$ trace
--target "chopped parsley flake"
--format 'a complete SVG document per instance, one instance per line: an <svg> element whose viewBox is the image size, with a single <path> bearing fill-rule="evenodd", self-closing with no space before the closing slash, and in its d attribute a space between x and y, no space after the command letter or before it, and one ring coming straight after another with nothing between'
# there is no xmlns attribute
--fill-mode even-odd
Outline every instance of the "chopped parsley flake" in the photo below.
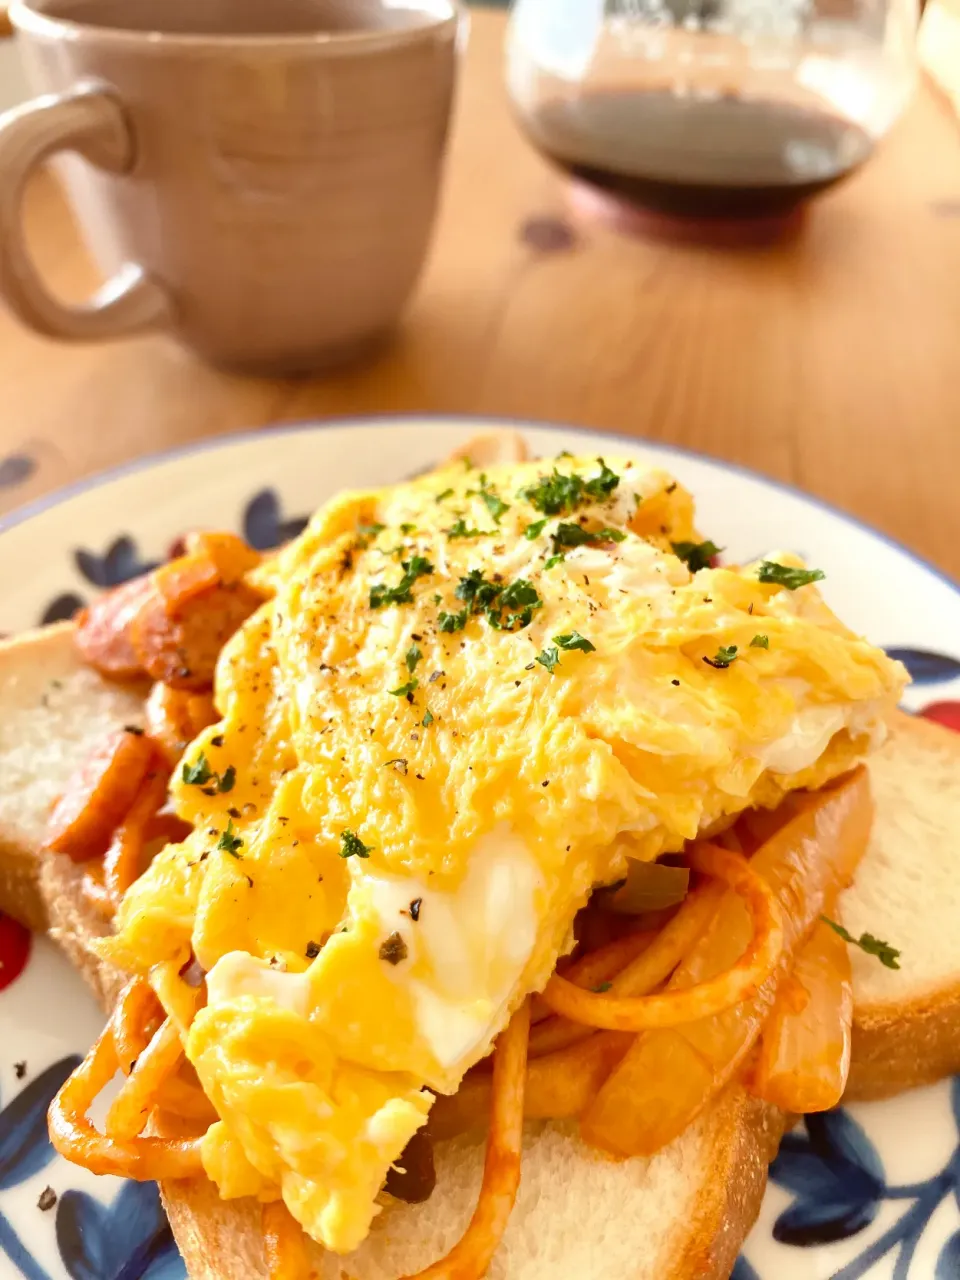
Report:
<svg viewBox="0 0 960 1280"><path fill-rule="evenodd" d="M900 970L899 958L902 953L888 943L877 938L866 931L858 938L853 937L843 926L822 914L821 919L841 937L845 942L858 947L867 954L875 956L885 967L895 970Z"/></svg>
<svg viewBox="0 0 960 1280"><path fill-rule="evenodd" d="M527 626L532 620L534 611L542 606L542 601L536 589L528 580L519 578L504 588L498 583L486 580L480 570L474 569L460 579L455 590L456 597L465 602L469 611L476 614L485 613L489 625L497 630L515 631Z"/></svg>
<svg viewBox="0 0 960 1280"><path fill-rule="evenodd" d="M235 835L232 819L229 819L226 829L220 835L216 848L225 852L237 858L241 858L239 851L243 844L243 840Z"/></svg>
<svg viewBox="0 0 960 1280"><path fill-rule="evenodd" d="M182 767L182 778L185 784L204 787L212 781L213 785L205 794L227 793L233 790L236 779L236 767L230 764L221 775L211 769L204 752L201 752L193 764L185 762Z"/></svg>
<svg viewBox="0 0 960 1280"><path fill-rule="evenodd" d="M604 981L592 987L591 989L594 993L603 994L611 990L612 986L612 982L608 981Z"/></svg>
<svg viewBox="0 0 960 1280"><path fill-rule="evenodd" d="M423 727L428 727L433 723L435 718L429 709L427 709L424 715L421 723Z"/></svg>
<svg viewBox="0 0 960 1280"><path fill-rule="evenodd" d="M559 663L559 650L555 647L550 647L542 650L536 657L536 662L543 666L552 674Z"/></svg>
<svg viewBox="0 0 960 1280"><path fill-rule="evenodd" d="M524 531L524 537L528 540L533 541L541 534L548 521L545 518L528 525Z"/></svg>
<svg viewBox="0 0 960 1280"><path fill-rule="evenodd" d="M418 645L415 643L410 646L405 656L405 663L408 671L412 673L422 658L422 653Z"/></svg>
<svg viewBox="0 0 960 1280"><path fill-rule="evenodd" d="M372 523L362 523L357 526L357 534L360 540L365 544L374 538L380 533L383 532L386 526L381 523L374 522Z"/></svg>
<svg viewBox="0 0 960 1280"><path fill-rule="evenodd" d="M451 487L444 490L439 494L436 497L435 501L438 503L442 502L453 495L455 490Z"/></svg>
<svg viewBox="0 0 960 1280"><path fill-rule="evenodd" d="M774 584L783 587L788 590L793 591L801 587L825 579L824 571L818 569L810 570L785 566L776 562L763 561L759 569L758 578L761 583Z"/></svg>
<svg viewBox="0 0 960 1280"><path fill-rule="evenodd" d="M569 651L578 650L586 653L595 652L595 645L575 630L569 633L553 637L553 641L561 649Z"/></svg>
<svg viewBox="0 0 960 1280"><path fill-rule="evenodd" d="M487 620L491 627L498 630L513 631L522 629L530 624L535 610L541 608L543 603L535 587L526 579L518 578L501 592L494 606L486 610Z"/></svg>
<svg viewBox="0 0 960 1280"><path fill-rule="evenodd" d="M490 536L490 532L488 531L468 527L464 519L460 517L450 528L446 530L447 537L451 539L466 538L473 538L485 536Z"/></svg>
<svg viewBox="0 0 960 1280"><path fill-rule="evenodd" d="M415 531L416 529L415 523L403 522L400 526L401 533L406 536Z"/></svg>
<svg viewBox="0 0 960 1280"><path fill-rule="evenodd" d="M522 490L520 495L536 509L546 516L558 515L571 513L580 507L604 501L619 485L620 477L607 467L602 459L598 459L601 469L597 475L588 479L578 474L563 474L555 467L549 476L541 476L536 483Z"/></svg>
<svg viewBox="0 0 960 1280"><path fill-rule="evenodd" d="M709 539L699 543L684 541L670 543L674 554L686 564L691 573L710 567L711 560L723 550Z"/></svg>
<svg viewBox="0 0 960 1280"><path fill-rule="evenodd" d="M341 834L341 844L340 857L347 858L355 856L364 859L369 857L372 847L366 845L352 830L346 829Z"/></svg>
<svg viewBox="0 0 960 1280"><path fill-rule="evenodd" d="M553 637L553 646L544 648L536 658L536 662L544 666L552 675L560 661L560 650L570 651L577 650L587 653L595 652L595 646L577 631L563 634Z"/></svg>
<svg viewBox="0 0 960 1280"><path fill-rule="evenodd" d="M769 649L769 637L764 634L757 634L752 639L750 643L750 647L765 649Z"/></svg>
<svg viewBox="0 0 960 1280"><path fill-rule="evenodd" d="M480 497L494 521L499 524L503 515L511 507L499 497L495 490L488 487L486 476L482 475L480 479Z"/></svg>
<svg viewBox="0 0 960 1280"><path fill-rule="evenodd" d="M209 782L214 775L202 750L194 763L184 762L182 769L182 779L185 784L201 786Z"/></svg>
<svg viewBox="0 0 960 1280"><path fill-rule="evenodd" d="M596 501L601 501L609 496L619 485L620 477L607 467L603 459L598 458L601 470L597 475L586 481L584 487L586 492Z"/></svg>
<svg viewBox="0 0 960 1280"><path fill-rule="evenodd" d="M466 576L460 578L455 591L456 598L466 603L469 610L475 613L481 612L495 601L502 590L501 586L496 583L485 580L482 572L478 569L471 569Z"/></svg>
<svg viewBox="0 0 960 1280"><path fill-rule="evenodd" d="M626 534L619 530L608 528L597 530L587 530L578 524L570 522L561 522L552 535L552 549L555 554L560 552L561 548L566 548L584 545L594 545L610 541L618 543L625 540Z"/></svg>
<svg viewBox="0 0 960 1280"><path fill-rule="evenodd" d="M418 679L414 677L398 688L389 691L391 696L402 697L411 697L418 687Z"/></svg>
<svg viewBox="0 0 960 1280"><path fill-rule="evenodd" d="M738 648L735 644L729 646L720 646L714 658L703 657L703 661L707 664L717 669L726 669L736 660Z"/></svg>
<svg viewBox="0 0 960 1280"><path fill-rule="evenodd" d="M375 583L370 587L369 601L370 607L375 609L391 604L411 603L413 599L411 588L418 578L432 574L434 570L432 563L423 556L415 555L409 560L402 561L403 576L398 584L392 588L385 583Z"/></svg>
<svg viewBox="0 0 960 1280"><path fill-rule="evenodd" d="M565 560L565 556L561 554L552 554L546 561L544 567L545 571L550 569L557 564L562 562Z"/></svg>
<svg viewBox="0 0 960 1280"><path fill-rule="evenodd" d="M452 633L460 631L465 628L468 616L468 610L464 609L458 612L454 613L443 611L438 612L438 622L439 630L444 633Z"/></svg>

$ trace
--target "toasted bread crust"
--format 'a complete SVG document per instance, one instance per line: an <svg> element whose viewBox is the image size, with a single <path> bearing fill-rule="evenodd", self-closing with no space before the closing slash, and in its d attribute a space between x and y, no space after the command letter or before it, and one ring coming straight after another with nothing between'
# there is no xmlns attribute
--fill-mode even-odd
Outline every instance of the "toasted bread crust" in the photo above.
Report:
<svg viewBox="0 0 960 1280"><path fill-rule="evenodd" d="M741 1089L733 1093L738 1109L737 1123L730 1130L730 1140L725 1150L726 1164L717 1169L718 1176L705 1185L698 1203L698 1214L690 1226L689 1236L677 1261L677 1280L698 1280L701 1276L714 1280L725 1280L731 1274L744 1240L757 1219L766 1189L769 1165L775 1157L788 1123L787 1117L774 1106L751 1097Z"/></svg>
<svg viewBox="0 0 960 1280"><path fill-rule="evenodd" d="M960 982L954 981L937 992L902 1004L855 1008L851 1069L845 1096L849 1101L876 1100L890 1097L915 1087L931 1084L960 1071Z"/></svg>
<svg viewBox="0 0 960 1280"><path fill-rule="evenodd" d="M48 931L49 919L40 885L40 857L32 850L24 848L15 841L6 840L0 835L0 911L18 921L33 932L42 933Z"/></svg>
<svg viewBox="0 0 960 1280"><path fill-rule="evenodd" d="M110 935L111 927L89 904L82 891L83 867L63 856L49 855L43 859L39 880L49 919L50 935L87 983L105 1013L111 1011L122 988L129 979L129 975L99 959L89 947L90 941Z"/></svg>
<svg viewBox="0 0 960 1280"><path fill-rule="evenodd" d="M50 924L40 886L41 854L28 839L21 824L0 821L0 909L35 932L45 932ZM0 642L0 692L7 693L4 675L9 676L11 691L19 675L18 668L24 663L38 670L52 655L65 650L72 642L72 624L62 622L39 632L30 632Z"/></svg>
<svg viewBox="0 0 960 1280"><path fill-rule="evenodd" d="M913 907L921 881L952 876L952 851L958 814L956 778L960 777L960 735L922 717L899 712L893 717L891 739L871 765L879 820L853 893L869 902L858 918L858 926L873 928L903 950L899 972L878 969L876 958L853 952L855 998L851 1069L845 1096L849 1100L879 1100L960 1072L960 979L956 974L954 940L946 940L933 965L916 958L918 938L902 935ZM897 907L898 919L885 924L877 908L887 902ZM894 868L905 873L902 879L892 873Z"/></svg>

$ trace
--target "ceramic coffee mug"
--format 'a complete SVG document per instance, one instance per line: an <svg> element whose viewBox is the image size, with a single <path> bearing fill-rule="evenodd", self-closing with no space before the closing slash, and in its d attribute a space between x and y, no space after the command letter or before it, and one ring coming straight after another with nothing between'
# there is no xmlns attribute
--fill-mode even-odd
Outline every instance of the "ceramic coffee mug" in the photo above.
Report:
<svg viewBox="0 0 960 1280"><path fill-rule="evenodd" d="M0 117L0 294L23 321L46 335L75 340L108 338L153 327L165 328L213 363L264 372L306 371L354 358L395 323L421 270L435 215L463 18L458 0L15 0L11 13L32 84L48 94ZM84 235L108 282L83 306L67 306L50 293L27 254L21 222L21 192L32 169L51 156L64 179Z"/></svg>

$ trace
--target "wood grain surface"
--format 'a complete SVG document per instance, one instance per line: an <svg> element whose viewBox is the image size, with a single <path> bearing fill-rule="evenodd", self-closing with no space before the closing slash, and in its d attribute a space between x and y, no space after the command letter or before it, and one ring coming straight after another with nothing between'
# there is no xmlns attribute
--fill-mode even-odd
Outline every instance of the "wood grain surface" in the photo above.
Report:
<svg viewBox="0 0 960 1280"><path fill-rule="evenodd" d="M254 381L210 370L162 335L97 346L61 346L36 337L0 313L0 514L57 486L148 452L269 422L347 414L420 411L528 416L606 428L701 450L800 486L869 521L960 578L960 504L954 500L960 467L960 137L945 101L926 86L877 157L861 174L816 205L795 237L771 247L722 250L622 236L572 209L564 182L529 148L511 119L502 78L503 13L476 11L460 96L442 214L426 275L402 328L374 362L317 380ZM36 257L61 292L81 298L95 280L54 181L41 176L27 195L27 218Z"/></svg>

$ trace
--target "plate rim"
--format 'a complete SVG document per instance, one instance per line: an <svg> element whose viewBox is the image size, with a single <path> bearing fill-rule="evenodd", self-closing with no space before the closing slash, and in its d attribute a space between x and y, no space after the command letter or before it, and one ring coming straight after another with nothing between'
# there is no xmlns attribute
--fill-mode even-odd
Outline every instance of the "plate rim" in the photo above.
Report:
<svg viewBox="0 0 960 1280"><path fill-rule="evenodd" d="M389 424L446 423L521 429L528 426L575 434L590 433L602 438L664 454L674 454L711 465L736 476L759 481L777 491L799 499L866 532L923 569L960 597L960 583L937 565L878 528L834 504L791 483L774 478L741 463L728 461L689 447L592 426L545 419L499 415L410 411L399 413L341 415L320 419L299 419L236 430L148 453L59 487L0 516L0 538L13 529L89 491L165 463L264 437L345 428L361 429Z"/></svg>

